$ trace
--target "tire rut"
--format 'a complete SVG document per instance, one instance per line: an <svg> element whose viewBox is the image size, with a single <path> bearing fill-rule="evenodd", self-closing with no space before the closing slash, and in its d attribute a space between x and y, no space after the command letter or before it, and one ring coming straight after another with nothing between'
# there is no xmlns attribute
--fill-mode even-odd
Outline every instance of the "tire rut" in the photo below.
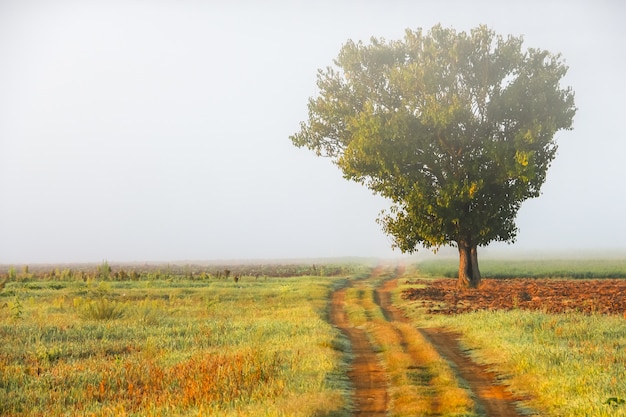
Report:
<svg viewBox="0 0 626 417"><path fill-rule="evenodd" d="M393 325L394 322L401 323L409 323L409 321L405 316L401 310L392 305L391 292L397 285L395 277L384 282L382 286L376 289L374 293L374 301L380 308L386 320ZM413 353L408 350L409 342L406 338L406 335L395 326L393 327L398 337L403 351L411 357L412 365L412 369L416 371L419 379L424 381L428 384L430 384L431 377L425 367L422 360ZM431 393L430 409L427 415L438 415L437 410L439 409L441 401L434 389ZM399 272L396 276L401 275Z"/></svg>
<svg viewBox="0 0 626 417"><path fill-rule="evenodd" d="M453 367L458 376L468 384L477 405L477 412L487 417L521 417L514 404L517 399L502 385L498 383L496 374L487 370L485 366L477 364L466 354L462 350L459 345L459 335L440 328L419 328L418 330L443 358L454 365ZM397 285L397 279L390 279L377 289L375 299L387 320L405 323L409 322L400 309L393 306L391 299L391 292ZM438 399L433 397L433 406L436 410ZM407 342L403 339L403 344Z"/></svg>
<svg viewBox="0 0 626 417"><path fill-rule="evenodd" d="M331 322L341 330L348 338L351 344L354 357L348 375L355 389L353 397L355 407L354 416L369 417L386 416L389 402L387 390L388 378L378 359L365 331L350 325L344 307L346 288L335 290L332 296L330 314Z"/></svg>

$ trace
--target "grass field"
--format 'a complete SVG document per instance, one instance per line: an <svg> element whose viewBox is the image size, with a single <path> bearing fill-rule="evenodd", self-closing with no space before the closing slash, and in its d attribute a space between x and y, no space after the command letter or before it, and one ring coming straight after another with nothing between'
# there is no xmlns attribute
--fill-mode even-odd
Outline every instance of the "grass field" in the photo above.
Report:
<svg viewBox="0 0 626 417"><path fill-rule="evenodd" d="M599 278L626 278L626 259L515 259L511 260L501 259L480 259L480 274L487 278ZM420 274L433 277L456 277L458 273L458 259L451 259L423 261L419 263Z"/></svg>
<svg viewBox="0 0 626 417"><path fill-rule="evenodd" d="M415 326L446 327L461 333L463 344L477 361L487 364L500 375L513 391L527 399L523 404L528 413L544 416L626 416L626 318L620 315L584 314L580 313L550 314L539 311L489 311L452 315L428 315L411 303L401 299L398 295L406 286L400 286L397 290L395 302L403 307L410 316ZM606 266L595 271L589 265L601 265L593 261L580 261L571 270L588 269L600 277ZM552 269L561 262L546 262L535 266L527 265L526 271ZM618 270L621 262L617 262L607 270ZM412 274L422 276L421 265ZM432 269L427 269L428 276L432 273Z"/></svg>
<svg viewBox="0 0 626 417"><path fill-rule="evenodd" d="M326 320L327 302L331 289L345 281L340 277L257 278L243 275L236 283L233 279L185 280L142 280L130 282L78 281L48 281L8 282L0 296L0 415L56 416L171 415L277 416L347 415L348 389L345 380L345 340Z"/></svg>
<svg viewBox="0 0 626 417"><path fill-rule="evenodd" d="M271 268L249 275L243 270L199 274L185 268L118 274L87 273L67 270L50 272L12 271L0 278L0 416L202 416L350 416L350 386L347 375L350 347L342 334L327 322L329 293L350 281L354 283L346 292L346 308L351 324L367 329L391 380L391 416L413 415L424 404L432 403L433 395L451 400L437 401L440 413L470 415L471 402L459 388L464 384L453 379L451 370L420 338L415 326L445 327L462 333L462 343L476 360L490 365L517 394L524 398L523 407L528 415L555 416L626 416L626 319L620 315L584 314L580 313L550 314L540 311L486 311L445 316L427 314L399 296L405 284L396 289L393 302L407 311L412 323L388 323L374 300L374 289L386 276L364 281L371 267L350 265L338 267L281 268L281 276L296 271L315 274L296 277L271 277ZM573 262L569 273L563 261L526 261L522 264L480 264L487 277L491 270L504 276L563 276L620 274L623 261L579 261ZM400 284L415 277L436 276L442 265L427 263L410 270L399 280ZM423 357L428 383L406 364L417 356Z"/></svg>

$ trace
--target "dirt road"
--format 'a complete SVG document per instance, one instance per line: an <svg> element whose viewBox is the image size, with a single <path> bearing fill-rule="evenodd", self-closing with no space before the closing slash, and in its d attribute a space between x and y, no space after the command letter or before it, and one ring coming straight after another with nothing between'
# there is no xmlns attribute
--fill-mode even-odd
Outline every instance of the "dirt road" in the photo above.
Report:
<svg viewBox="0 0 626 417"><path fill-rule="evenodd" d="M474 361L459 348L459 335L440 328L423 328L419 330L434 347L442 357L452 363L457 373L469 386L478 404L479 412L489 417L494 416L513 417L522 415L516 409L514 405L515 398L502 385L498 384L496 375ZM391 292L397 284L397 280L389 280L378 290L380 305L388 319L404 322L408 321L401 311L394 307L391 302Z"/></svg>
<svg viewBox="0 0 626 417"><path fill-rule="evenodd" d="M336 291L332 296L330 317L332 323L347 335L352 346L354 357L349 376L355 388L354 398L355 410L353 416L387 416L389 405L389 395L387 389L390 380L379 360L365 330L351 326L344 311L345 288ZM418 329L422 334L432 344L442 357L451 363L458 376L465 381L472 393L479 414L489 417L516 417L521 415L514 406L515 399L505 388L497 383L496 376L474 362L459 348L458 335L442 329ZM408 321L401 311L392 305L391 292L397 284L397 279L391 279L375 290L374 300L380 307L387 321L404 323ZM439 398L434 397L427 415L437 415ZM413 367L417 368L421 366L419 357L412 357ZM404 347L409 342L401 338L399 343Z"/></svg>
<svg viewBox="0 0 626 417"><path fill-rule="evenodd" d="M373 347L370 343L364 330L350 326L344 308L344 303L346 288L334 291L331 302L331 322L347 335L350 341L354 357L351 366L349 376L355 388L354 401L356 409L353 415L365 417L385 416L388 408L387 378L385 372L377 358Z"/></svg>

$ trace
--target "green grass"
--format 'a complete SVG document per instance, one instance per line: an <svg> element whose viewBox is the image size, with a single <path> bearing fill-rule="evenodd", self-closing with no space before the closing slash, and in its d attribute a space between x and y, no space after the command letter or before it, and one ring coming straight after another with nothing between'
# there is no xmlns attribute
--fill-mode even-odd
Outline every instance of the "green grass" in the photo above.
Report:
<svg viewBox="0 0 626 417"><path fill-rule="evenodd" d="M527 405L534 409L541 410L543 415L609 416L626 416L626 406L613 407L603 404L611 397L626 398L626 323L622 317L583 316L578 314L552 315L536 312L516 311L512 312L483 312L444 318L440 323L463 332L465 346L477 350L473 353L481 362L489 363L502 374L507 376L508 383L514 391L531 397Z"/></svg>
<svg viewBox="0 0 626 417"><path fill-rule="evenodd" d="M75 415L168 415L279 416L348 415L348 391L342 337L326 320L329 292L345 279L314 276L310 277L257 279L243 276L236 284L231 280L187 281L181 280L121 282L8 282L0 296L0 377L0 415L58 416ZM15 312L19 304L19 317Z"/></svg>
<svg viewBox="0 0 626 417"><path fill-rule="evenodd" d="M626 259L564 259L542 260L509 260L479 259L481 275L487 278L626 278ZM458 273L458 259L425 260L418 264L419 271L423 275L435 277L456 277Z"/></svg>

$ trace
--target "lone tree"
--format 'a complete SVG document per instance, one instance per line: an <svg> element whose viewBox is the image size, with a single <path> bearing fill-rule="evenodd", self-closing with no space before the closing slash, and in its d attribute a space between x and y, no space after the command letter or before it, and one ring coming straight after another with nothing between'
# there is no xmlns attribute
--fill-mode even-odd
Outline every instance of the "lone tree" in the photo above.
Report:
<svg viewBox="0 0 626 417"><path fill-rule="evenodd" d="M517 231L515 218L523 200L538 196L557 147L553 139L557 130L570 129L575 112L572 88L561 88L560 83L567 70L560 56L540 49L522 49L523 38L510 36L503 38L484 26L460 33L437 25L428 32L407 30L401 42L372 38L369 44L347 41L333 65L317 72L318 96L308 101L309 119L301 124L301 130L290 138L295 145L313 150L320 156L330 157L341 169L345 178L364 184L374 192L391 200L391 210L382 213L378 221L393 240L393 246L411 254L420 246L436 249L445 245L457 246L460 256L458 282L461 287L477 287L481 280L476 249L493 241L514 242Z"/></svg>

